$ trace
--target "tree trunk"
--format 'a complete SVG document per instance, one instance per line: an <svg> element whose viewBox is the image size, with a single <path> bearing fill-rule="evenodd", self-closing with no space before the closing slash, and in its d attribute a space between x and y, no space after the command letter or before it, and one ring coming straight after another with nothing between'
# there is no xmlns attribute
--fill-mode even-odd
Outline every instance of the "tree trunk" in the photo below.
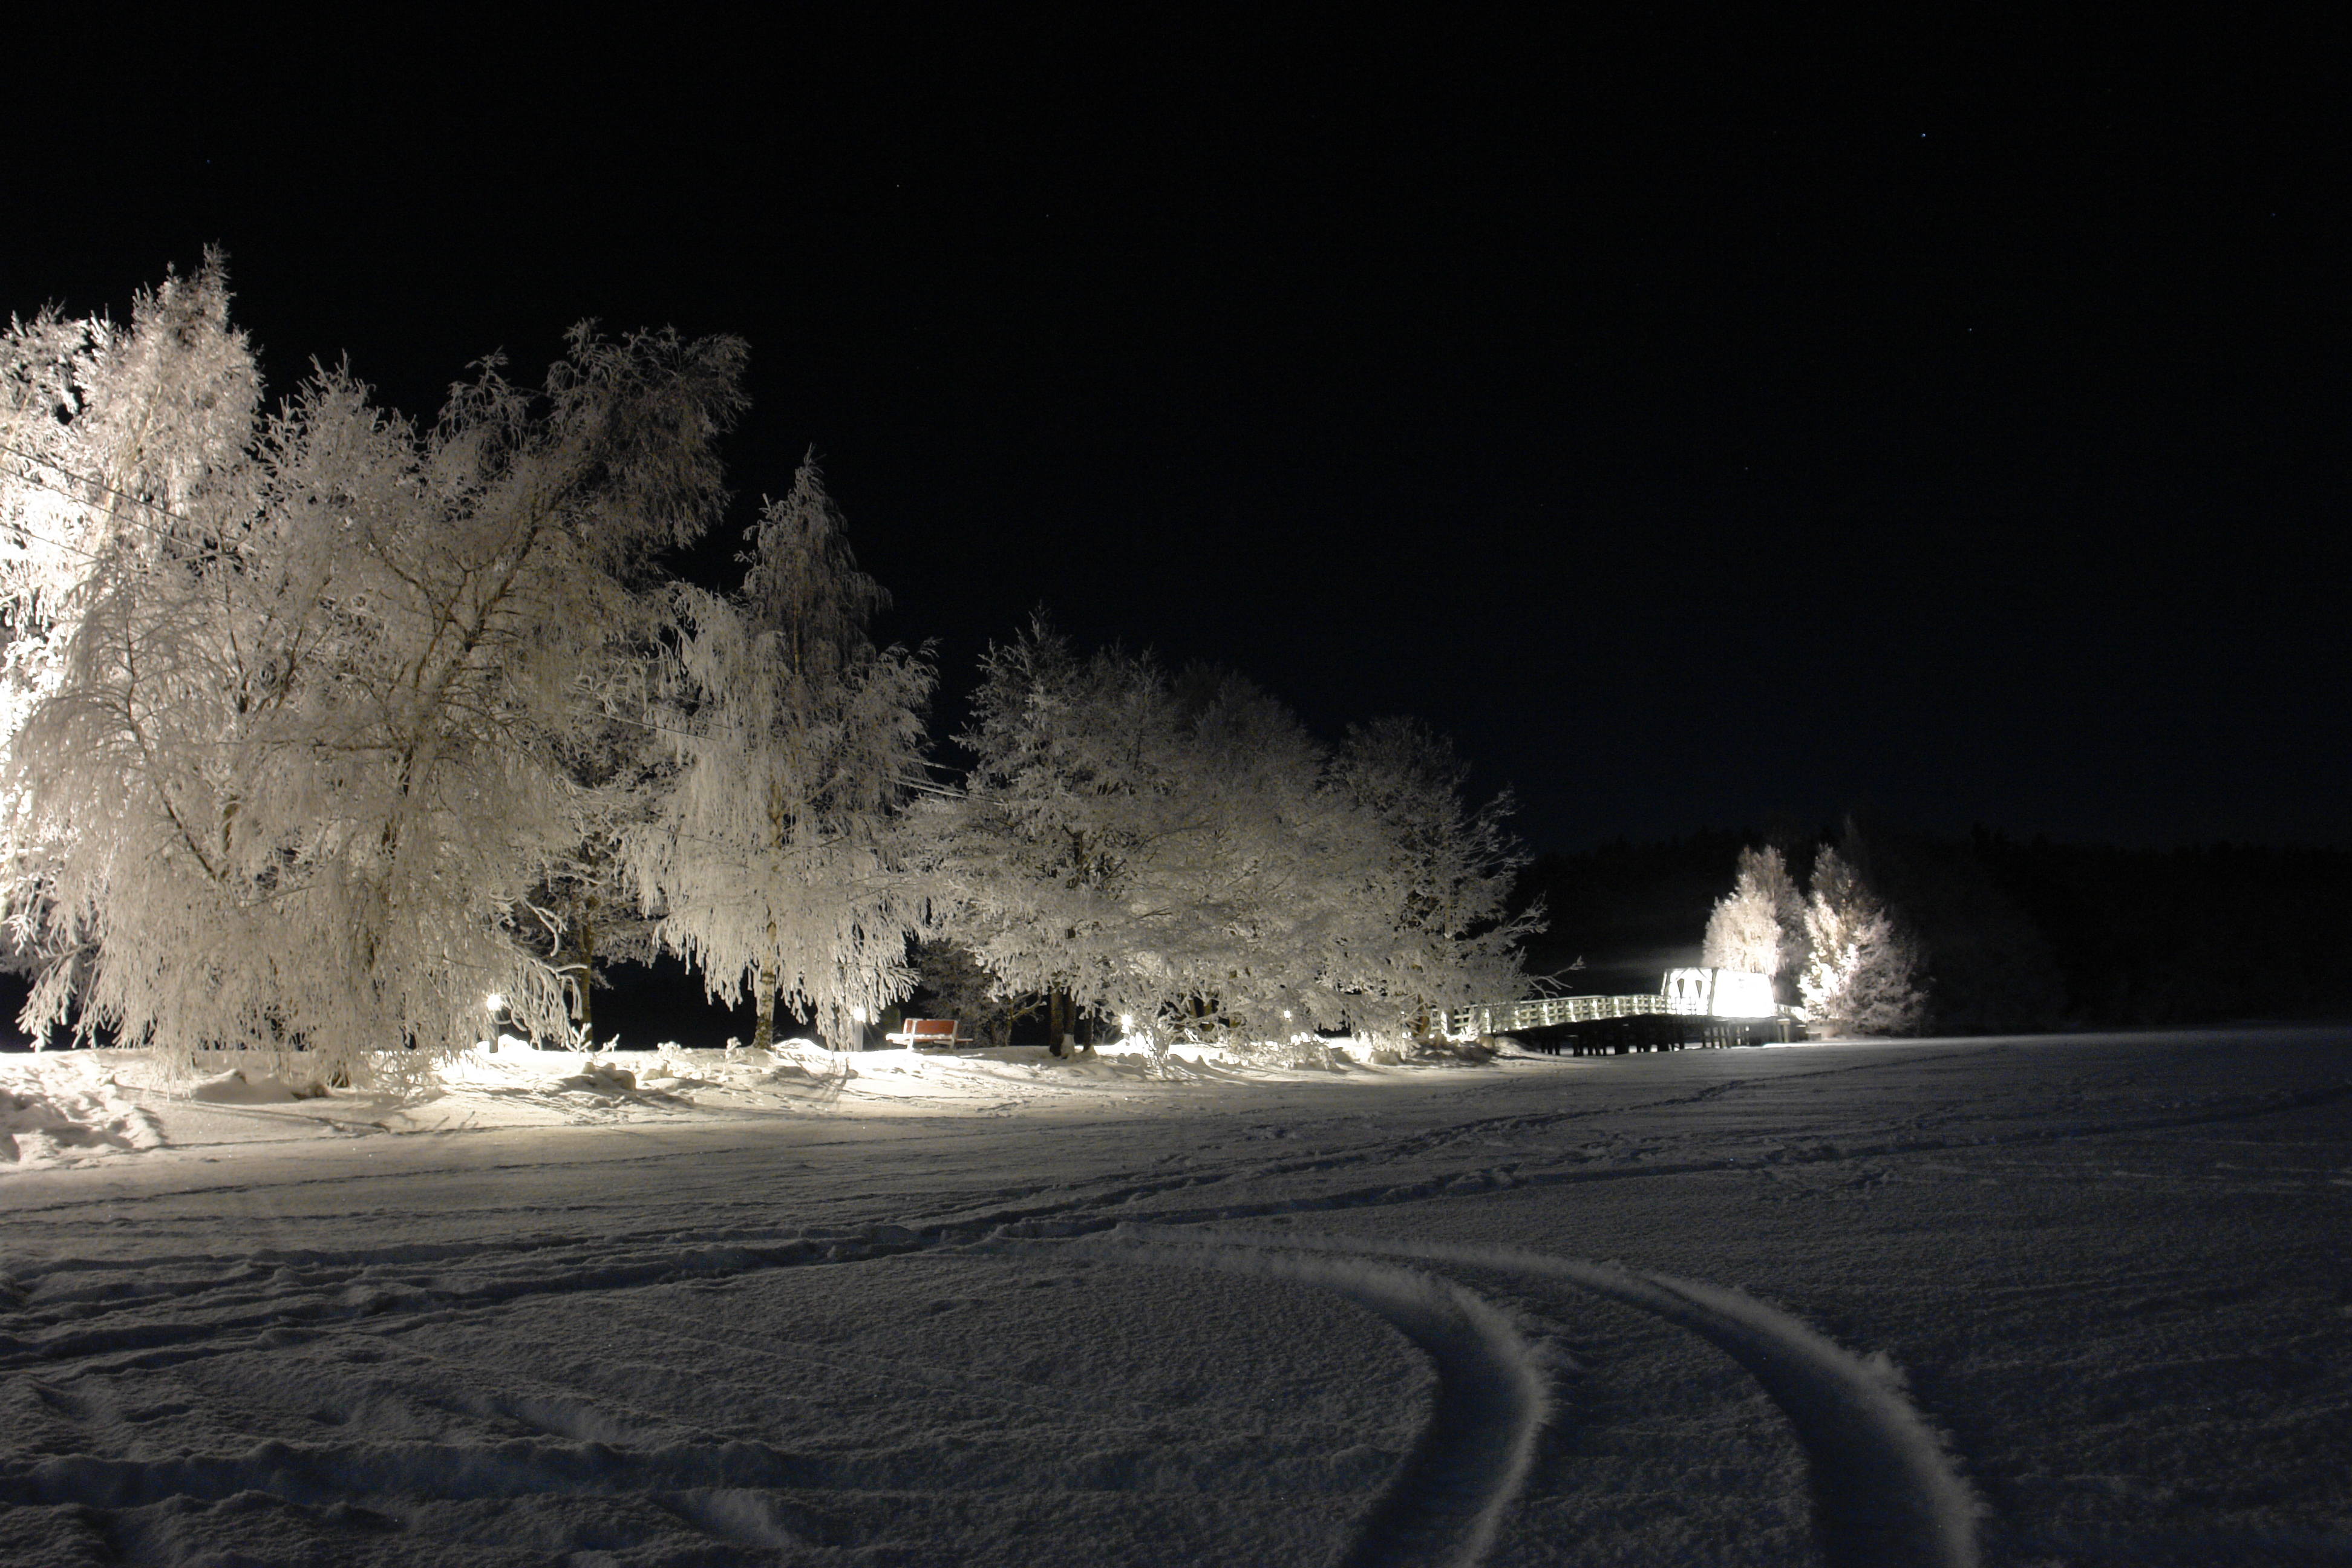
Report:
<svg viewBox="0 0 2352 1568"><path fill-rule="evenodd" d="M1049 1051L1058 1058L1066 1054L1065 1042L1071 1031L1074 1021L1072 1002L1068 993L1059 986L1049 991Z"/></svg>
<svg viewBox="0 0 2352 1568"><path fill-rule="evenodd" d="M592 895L584 900L576 923L576 961L578 967L576 992L576 1037L583 1047L593 1050L595 1044L593 1013L593 961L597 900Z"/></svg>
<svg viewBox="0 0 2352 1568"><path fill-rule="evenodd" d="M779 983L774 965L762 963L755 987L756 1021L752 1049L766 1049L772 1046Z"/></svg>

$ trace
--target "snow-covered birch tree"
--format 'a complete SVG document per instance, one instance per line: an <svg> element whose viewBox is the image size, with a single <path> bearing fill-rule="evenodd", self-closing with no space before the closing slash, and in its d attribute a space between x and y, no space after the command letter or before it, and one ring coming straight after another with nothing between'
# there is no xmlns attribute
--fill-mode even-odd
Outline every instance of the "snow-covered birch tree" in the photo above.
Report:
<svg viewBox="0 0 2352 1568"><path fill-rule="evenodd" d="M1909 932L1867 884L1856 866L1834 847L1824 846L1816 857L1805 918L1811 952L1800 981L1800 993L1813 1022L1833 1032L1862 1035L1901 1035L1916 1031L1925 1015L1926 997L1919 980L1921 956Z"/></svg>
<svg viewBox="0 0 2352 1568"><path fill-rule="evenodd" d="M840 514L812 460L803 465L787 497L768 503L752 531L740 590L726 596L682 584L673 588L660 718L678 773L659 812L623 839L646 906L662 912L661 939L699 970L713 996L734 1004L748 989L757 1006L756 1046L772 1042L779 1005L814 1016L828 1038L842 1039L911 988L906 945L923 923L923 892L905 870L895 841L902 805L925 777L925 714L934 679L928 653L872 645L870 621L888 603L885 590L856 566Z"/></svg>
<svg viewBox="0 0 2352 1568"><path fill-rule="evenodd" d="M1157 845L1158 797L1172 791L1180 767L1172 706L1164 680L1150 659L1111 649L1086 658L1040 618L1011 643L992 646L984 656L970 727L957 740L977 758L960 799L929 801L922 814L928 867L950 935L994 977L1005 996L1040 996L1048 1008L1049 1038L1056 1044L1076 1031L1078 1008L1150 1019L1171 987L1138 984L1137 966L1159 970L1159 941L1138 928L1150 917L1132 898L1141 858Z"/></svg>
<svg viewBox="0 0 2352 1568"><path fill-rule="evenodd" d="M574 839L551 860L528 900L541 935L531 945L545 953L571 1000L573 1037L587 1047L595 1041L594 994L606 963L649 962L659 949L658 922L645 912L624 848L629 831L653 819L676 776L668 749L649 718L657 654L649 643L614 661L599 696L602 719L555 751L574 800Z"/></svg>
<svg viewBox="0 0 2352 1568"><path fill-rule="evenodd" d="M4 618L7 665L0 689L0 734L12 765L21 759L16 739L60 692L85 620L163 561L201 563L251 507L251 444L257 425L261 384L246 340L228 327L226 283L218 257L209 255L198 274L138 295L127 328L102 317L75 320L47 309L29 322L16 319L0 346L0 618ZM79 973L88 955L69 934L47 929L58 844L35 823L29 792L37 775L14 764L4 776L9 862L6 904L13 931L37 969Z"/></svg>
<svg viewBox="0 0 2352 1568"><path fill-rule="evenodd" d="M6 471L11 717L5 758L12 921L47 961L22 1022L37 1035L69 1025L176 1055L228 1045L302 1053L281 1065L315 1076L366 1071L373 1053L407 1046L438 1056L478 1038L491 994L537 1033L565 1033L564 991L551 966L515 937L521 899L578 833L583 799L556 753L594 714L583 689L644 615L643 577L652 555L698 534L719 497L715 441L740 405L740 343L656 333L610 341L581 327L539 391L519 388L487 363L426 432L378 407L347 370L317 373L279 412L262 418L250 354L228 323L226 283L216 259L139 300L128 329L85 323L86 352L37 395L14 397L8 445L41 455ZM12 332L9 370L56 358L57 322Z"/></svg>
<svg viewBox="0 0 2352 1568"><path fill-rule="evenodd" d="M1503 805L1469 812L1451 749L1420 727L1398 721L1356 732L1334 758L1279 703L1231 672L1197 668L1171 682L1148 658L1112 649L1084 658L1043 622L989 653L965 745L978 757L962 798L929 810L944 921L1005 991L1046 996L1057 1041L1082 1012L1125 1018L1147 1035L1278 1041L1318 1026L1405 1032L1429 1011L1511 983L1521 925L1500 915L1516 856L1499 825Z"/></svg>
<svg viewBox="0 0 2352 1568"><path fill-rule="evenodd" d="M209 256L200 272L137 296L129 325L44 311L32 321L13 321L0 357L0 613L5 621L7 667L0 692L7 862L5 897L13 939L36 977L35 1007L26 1009L25 1026L97 977L98 943L60 898L61 882L91 869L89 856L68 857L77 836L56 814L59 764L72 760L31 738L101 693L87 690L106 644L139 628L157 642L184 635L203 575L252 510L260 384L249 346L227 323L227 293L218 257ZM172 584L177 611L141 613L142 586L152 578ZM147 739L169 743L157 731L168 715L144 715ZM99 791L99 811L121 808Z"/></svg>

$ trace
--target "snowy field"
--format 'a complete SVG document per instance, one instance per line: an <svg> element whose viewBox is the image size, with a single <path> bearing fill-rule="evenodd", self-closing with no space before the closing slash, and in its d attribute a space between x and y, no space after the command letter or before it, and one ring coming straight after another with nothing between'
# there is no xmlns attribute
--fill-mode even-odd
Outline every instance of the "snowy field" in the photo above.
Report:
<svg viewBox="0 0 2352 1568"><path fill-rule="evenodd" d="M639 1055L634 1086L574 1057L485 1055L416 1105L218 1079L200 1096L149 1082L137 1058L0 1056L0 1563L2352 1563L2352 1031L2318 1029L1840 1045L1283 1074L1202 1061L1164 1082L1118 1058Z"/></svg>

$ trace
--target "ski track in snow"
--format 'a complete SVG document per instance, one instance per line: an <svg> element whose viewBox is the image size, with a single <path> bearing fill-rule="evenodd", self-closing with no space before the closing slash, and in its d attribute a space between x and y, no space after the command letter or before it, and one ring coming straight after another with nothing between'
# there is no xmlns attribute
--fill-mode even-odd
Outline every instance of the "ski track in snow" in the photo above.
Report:
<svg viewBox="0 0 2352 1568"><path fill-rule="evenodd" d="M1904 1396L1900 1373L1882 1356L1858 1358L1797 1320L1743 1293L1712 1285L1514 1248L1291 1235L1254 1237L1213 1231L1187 1234L1192 1242L1400 1257L1557 1280L1646 1311L1705 1338L1730 1355L1761 1384L1791 1422L1811 1466L1818 1535L1828 1568L1975 1568L1979 1504L1947 1458L1941 1441ZM1146 1241L1165 1235L1158 1226L1127 1227Z"/></svg>
<svg viewBox="0 0 2352 1568"><path fill-rule="evenodd" d="M0 1334L0 1368L69 1384L32 1385L44 1401L71 1403L70 1375L157 1366L355 1331L388 1337L527 1297L607 1291L803 1267L840 1267L910 1254L973 1257L1071 1247L1137 1266L1221 1269L1325 1289L1391 1323L1430 1358L1438 1376L1437 1405L1418 1443L1339 1561L1354 1565L1475 1563L1524 1480L1549 1397L1544 1363L1507 1315L1467 1286L1376 1258L1556 1281L1646 1311L1712 1342L1736 1360L1787 1415L1811 1466L1817 1538L1829 1567L1971 1568L1980 1508L1884 1357L1859 1358L1776 1308L1714 1285L1511 1248L1214 1229L1235 1221L1475 1195L1514 1185L1627 1179L2063 1140L2212 1123L2329 1103L2352 1092L2341 1082L2196 1109L2046 1124L1984 1137L1907 1137L1752 1157L1603 1163L1542 1171L1510 1163L1304 1195L1153 1212L1149 1226L1129 1221L1136 1201L1271 1177L1376 1166L1603 1113L1581 1110L1491 1117L1298 1158L1233 1158L1221 1168L1006 1187L940 1217L789 1234L757 1226L484 1241L110 1259L51 1258L0 1278L10 1329ZM481 1406L544 1436L468 1446L415 1441L261 1443L242 1453L141 1459L68 1455L0 1463L0 1503L122 1508L176 1496L216 1501L256 1491L324 1509L355 1495L488 1499L546 1493L636 1493L718 1540L775 1549L799 1542L762 1490L861 1485L824 1460L709 1433L664 1443L641 1425L579 1399L509 1398ZM1744 1087L1736 1079L1606 1113L1700 1103Z"/></svg>
<svg viewBox="0 0 2352 1568"><path fill-rule="evenodd" d="M1108 1217L1095 1225L1021 1223L915 1233L892 1225L776 1246L652 1249L630 1264L544 1271L553 1247L395 1248L408 1262L511 1264L512 1277L471 1284L383 1276L383 1262L362 1264L361 1279L314 1255L304 1276L263 1258L233 1279L184 1279L185 1296L214 1294L219 1316L1 1341L13 1369L68 1362L114 1371L301 1342L323 1321L370 1317L387 1334L529 1294L589 1291L942 1250L978 1256L1073 1247L1136 1265L1207 1268L1287 1280L1328 1290L1391 1322L1432 1361L1440 1381L1436 1406L1412 1453L1339 1561L1348 1568L1475 1563L1484 1552L1522 1481L1549 1402L1543 1362L1505 1313L1462 1284L1371 1260L1381 1255L1557 1280L1648 1311L1717 1343L1754 1376L1789 1416L1812 1468L1819 1538L1829 1567L1971 1568L1977 1506L1884 1361L1860 1359L1753 1298L1709 1285L1514 1249L1137 1226ZM704 1531L755 1546L791 1543L759 1490L852 1484L825 1463L745 1441L646 1444L635 1424L580 1400L508 1398L470 1402L555 1438L467 1447L426 1442L259 1445L242 1454L147 1461L69 1457L0 1466L0 1502L130 1508L181 1495L212 1501L258 1491L316 1508L358 1495L484 1499L553 1493L646 1493ZM310 1300L257 1297L256 1283L299 1280Z"/></svg>
<svg viewBox="0 0 2352 1568"><path fill-rule="evenodd" d="M1124 1227L1102 1251L1124 1263L1196 1268L1295 1281L1333 1292L1391 1322L1429 1357L1440 1381L1435 1406L1408 1460L1339 1560L1342 1568L1460 1568L1482 1558L1526 1476L1550 1400L1543 1359L1506 1313L1463 1286L1391 1265L1284 1248L1266 1237L1220 1237L1217 1245L1198 1245L1156 1229L1139 1241Z"/></svg>

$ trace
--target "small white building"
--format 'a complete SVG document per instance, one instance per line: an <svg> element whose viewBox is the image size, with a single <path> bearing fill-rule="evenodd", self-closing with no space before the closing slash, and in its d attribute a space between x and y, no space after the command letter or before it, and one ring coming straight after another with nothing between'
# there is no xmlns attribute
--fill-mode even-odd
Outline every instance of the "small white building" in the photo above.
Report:
<svg viewBox="0 0 2352 1568"><path fill-rule="evenodd" d="M1769 975L1720 968L1689 967L1667 971L1662 989L1668 1013L1738 1019L1772 1018L1778 1015Z"/></svg>

